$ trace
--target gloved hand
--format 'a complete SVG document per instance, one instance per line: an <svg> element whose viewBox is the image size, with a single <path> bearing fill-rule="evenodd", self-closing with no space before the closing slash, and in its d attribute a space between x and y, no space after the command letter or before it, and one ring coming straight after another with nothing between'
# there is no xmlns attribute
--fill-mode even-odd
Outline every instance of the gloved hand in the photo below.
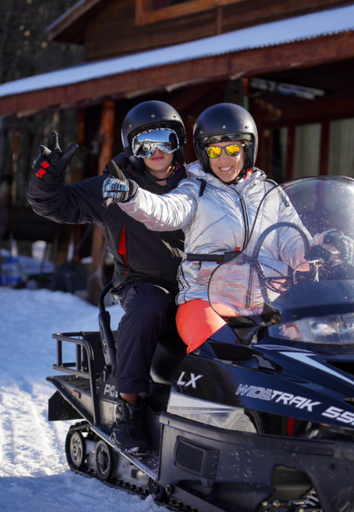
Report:
<svg viewBox="0 0 354 512"><path fill-rule="evenodd" d="M102 190L103 196L106 199L105 204L106 207L113 203L122 203L127 202L133 198L138 190L138 186L135 182L131 180L127 180L123 172L116 164L112 159L106 167L111 176L106 178L103 184Z"/></svg>
<svg viewBox="0 0 354 512"><path fill-rule="evenodd" d="M58 134L52 131L49 137L48 147L43 145L39 146L39 154L36 160L33 162L32 167L36 173L36 181L39 187L44 190L55 190L64 180L65 169L73 158L78 148L78 144L71 144L64 153L62 151L59 145L58 138Z"/></svg>
<svg viewBox="0 0 354 512"><path fill-rule="evenodd" d="M309 251L305 256L305 259L309 261L320 260L326 263L332 260L333 261L339 258L339 251L331 244L319 244L311 247Z"/></svg>
<svg viewBox="0 0 354 512"><path fill-rule="evenodd" d="M351 238L336 230L331 230L325 235L324 240L324 244L329 244L335 247L339 252L339 259L346 261L350 265L354 265L354 242Z"/></svg>

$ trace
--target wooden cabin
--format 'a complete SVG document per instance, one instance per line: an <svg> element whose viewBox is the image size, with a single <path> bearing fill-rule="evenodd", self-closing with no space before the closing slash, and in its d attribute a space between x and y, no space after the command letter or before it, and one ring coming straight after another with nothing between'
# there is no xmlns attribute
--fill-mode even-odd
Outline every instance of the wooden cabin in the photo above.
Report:
<svg viewBox="0 0 354 512"><path fill-rule="evenodd" d="M267 0L81 0L46 30L51 41L80 44L84 46L86 64L66 73L46 73L45 87L41 78L33 77L0 86L0 116L34 114L42 110L75 108L86 127L86 133L80 132L81 143L91 144L92 124L102 122L100 147L106 152L101 143L105 129L115 129L110 141L111 151L120 151L119 126L126 112L136 103L152 98L168 101L179 110L186 123L190 141L193 123L200 112L209 105L221 101L233 101L248 107L259 125L260 151L257 164L271 176L281 181L306 174L353 173L353 155L350 142L353 135L352 119L354 115L354 75L353 71L354 45L354 3L341 0L290 0L283 2ZM195 159L193 148L189 142L186 160Z"/></svg>
<svg viewBox="0 0 354 512"><path fill-rule="evenodd" d="M111 156L121 150L120 125L127 111L136 104L149 99L160 99L173 105L180 113L186 124L188 140L186 162L195 160L192 139L193 124L200 112L214 103L226 101L243 105L252 113L259 129L260 142L257 163L270 177L280 182L307 175L330 174L354 175L354 2L338 0L207 0L81 0L46 29L50 41L84 45L85 62L80 66L0 85L0 116L35 115L41 111L75 109L78 113L78 143L97 148L95 172L100 173ZM96 233L93 244L93 261L99 262L103 236Z"/></svg>

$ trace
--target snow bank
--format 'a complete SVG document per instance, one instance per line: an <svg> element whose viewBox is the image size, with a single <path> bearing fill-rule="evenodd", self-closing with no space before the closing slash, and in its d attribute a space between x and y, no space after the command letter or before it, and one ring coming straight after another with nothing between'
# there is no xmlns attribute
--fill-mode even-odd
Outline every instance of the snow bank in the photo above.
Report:
<svg viewBox="0 0 354 512"><path fill-rule="evenodd" d="M0 286L0 511L43 512L115 512L144 512L162 510L149 497L144 501L139 498L111 488L93 479L88 479L72 473L68 467L64 451L65 436L71 422L47 422L47 402L55 389L46 382L46 377L53 374L52 365L56 359L56 343L52 338L52 333L88 330L98 330L98 309L71 294L46 290L17 290ZM123 313L119 306L108 307L112 318L112 327L117 325Z"/></svg>

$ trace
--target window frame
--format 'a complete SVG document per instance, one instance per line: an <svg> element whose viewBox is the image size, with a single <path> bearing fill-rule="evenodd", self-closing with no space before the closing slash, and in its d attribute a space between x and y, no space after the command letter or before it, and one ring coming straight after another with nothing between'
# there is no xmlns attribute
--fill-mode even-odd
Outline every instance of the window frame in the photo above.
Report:
<svg viewBox="0 0 354 512"><path fill-rule="evenodd" d="M148 4L149 0L135 0L135 26L144 26L160 22L166 20L185 16L219 8L227 5L241 3L249 0L192 0L180 4L164 7L157 10L148 10Z"/></svg>

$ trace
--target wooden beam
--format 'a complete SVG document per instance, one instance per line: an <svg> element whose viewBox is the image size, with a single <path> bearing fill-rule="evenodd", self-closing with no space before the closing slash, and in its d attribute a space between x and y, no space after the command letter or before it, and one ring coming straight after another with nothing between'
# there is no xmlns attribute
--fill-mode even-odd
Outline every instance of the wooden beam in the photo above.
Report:
<svg viewBox="0 0 354 512"><path fill-rule="evenodd" d="M236 74L245 74L253 76L290 69L314 66L335 61L354 58L354 31L353 31L270 47L235 52L209 57L179 62L174 64L153 67L100 78L59 87L49 88L16 95L10 95L0 99L0 116L11 115L34 108L41 109L54 105L67 104L74 104L85 99L105 97L120 94L124 95L141 89L141 83L146 88L169 87L173 76L173 82L185 82L199 80L208 81L218 79L225 79Z"/></svg>
<svg viewBox="0 0 354 512"><path fill-rule="evenodd" d="M99 133L100 151L98 165L98 175L102 175L104 168L109 161L112 157L113 146L114 142L114 135L115 113L115 102L109 100L105 100L103 110L101 117L101 121Z"/></svg>
<svg viewBox="0 0 354 512"><path fill-rule="evenodd" d="M64 31L69 28L70 29L71 25L74 23L91 9L101 2L101 0L84 0L76 4L53 23L46 29L46 32L49 40L53 40Z"/></svg>
<svg viewBox="0 0 354 512"><path fill-rule="evenodd" d="M305 104L301 106L297 104L296 108L283 112L281 116L277 118L259 118L258 121L259 125L264 127L273 128L286 126L299 125L318 122L322 123L328 120L349 118L350 117L354 117L354 95L351 96L334 98L327 99L323 98L311 102L309 101Z"/></svg>
<svg viewBox="0 0 354 512"><path fill-rule="evenodd" d="M216 11L215 24L215 35L218 35L222 34L223 16L223 9L222 7L218 7Z"/></svg>
<svg viewBox="0 0 354 512"><path fill-rule="evenodd" d="M231 4L235 4L245 2L245 0L193 0L175 5L167 6L159 9L151 10L147 9L145 0L136 0L136 11L135 22L137 26L143 26L169 20L172 18L182 17L209 10L216 9L221 6L225 6Z"/></svg>

